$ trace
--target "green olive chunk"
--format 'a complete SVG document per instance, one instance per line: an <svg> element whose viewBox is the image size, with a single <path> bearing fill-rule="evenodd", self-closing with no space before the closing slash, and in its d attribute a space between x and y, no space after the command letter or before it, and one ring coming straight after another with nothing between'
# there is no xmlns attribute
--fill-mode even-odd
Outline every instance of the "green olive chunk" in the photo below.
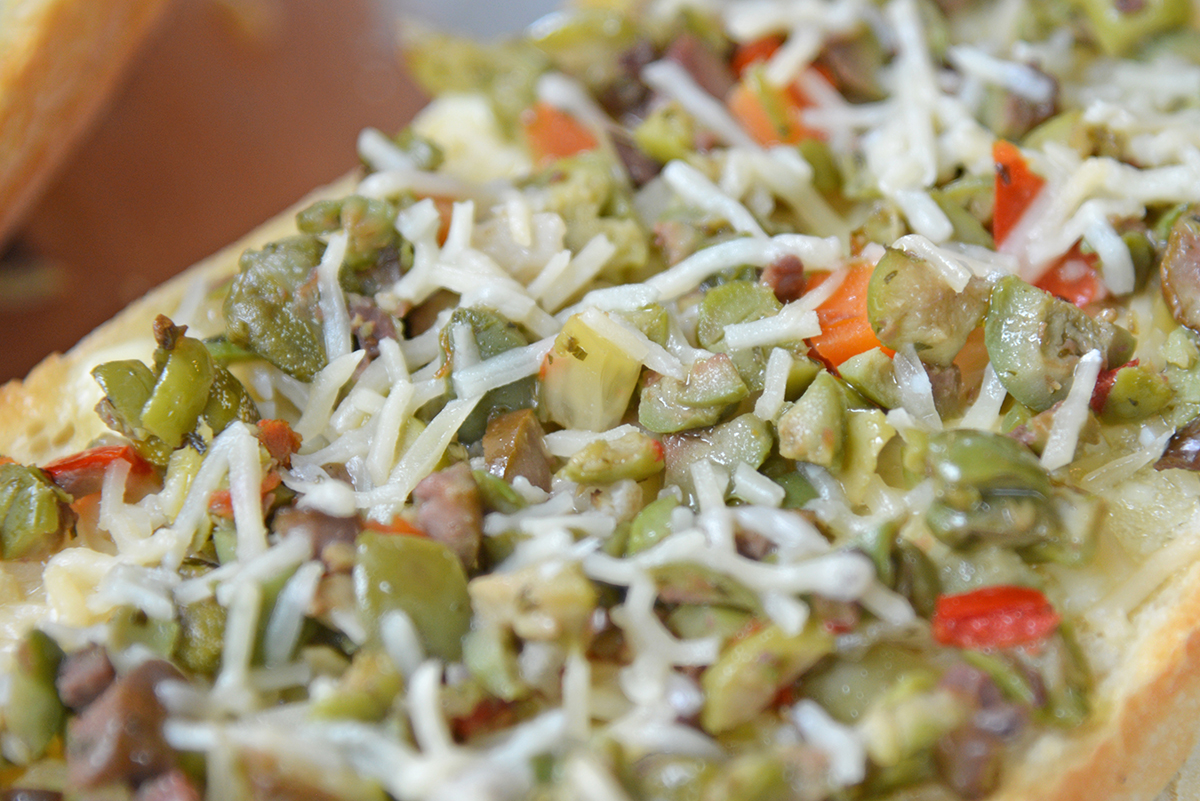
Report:
<svg viewBox="0 0 1200 801"><path fill-rule="evenodd" d="M0 558L11 559L38 558L49 554L58 546L72 519L67 505L71 499L69 495L53 484L42 470L13 463L0 465Z"/></svg>
<svg viewBox="0 0 1200 801"><path fill-rule="evenodd" d="M19 644L16 650L4 718L6 732L19 742L28 760L37 759L45 753L52 740L62 732L66 717L66 709L59 697L55 684L59 667L64 655L57 643L41 631L33 630Z"/></svg>
<svg viewBox="0 0 1200 801"><path fill-rule="evenodd" d="M462 638L470 627L471 610L466 579L461 562L449 548L438 542L421 537L389 534L368 530L360 535L357 542L354 581L359 614L373 641L378 641L380 621L389 612L400 609L410 617L427 652L432 656L451 661L461 658Z"/></svg>
<svg viewBox="0 0 1200 801"><path fill-rule="evenodd" d="M1072 304L1057 298L1013 276L1006 276L997 283L991 294L991 305L985 321L985 346L999 380L1016 400L1036 411L1043 411L1067 396L1079 358L1093 350L1098 350L1103 358L1103 368L1110 368L1127 363L1137 343L1128 331L1112 324L1094 319Z"/></svg>
<svg viewBox="0 0 1200 801"><path fill-rule="evenodd" d="M239 260L239 273L234 279L224 303L227 333L231 342L246 347L285 372L303 381L310 381L327 363L322 327L317 318L318 293L309 283L324 251L324 244L313 235L299 235L268 244L261 250L247 250Z"/></svg>
<svg viewBox="0 0 1200 801"><path fill-rule="evenodd" d="M896 350L911 345L923 362L936 365L949 365L987 313L987 283L974 275L960 293L950 286L941 271L923 259L900 249L888 249L875 268L868 286L867 311L872 328L883 344Z"/></svg>
<svg viewBox="0 0 1200 801"><path fill-rule="evenodd" d="M701 681L706 696L700 720L702 728L712 734L719 734L751 720L767 707L780 690L793 682L821 658L834 649L834 638L814 621L797 635L788 635L777 625L771 624L731 645L703 674Z"/></svg>

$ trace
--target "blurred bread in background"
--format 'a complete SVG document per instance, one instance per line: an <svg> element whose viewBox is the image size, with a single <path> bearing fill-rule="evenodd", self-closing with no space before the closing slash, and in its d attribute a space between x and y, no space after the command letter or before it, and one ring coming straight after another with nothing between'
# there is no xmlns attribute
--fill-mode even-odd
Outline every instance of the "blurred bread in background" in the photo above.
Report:
<svg viewBox="0 0 1200 801"><path fill-rule="evenodd" d="M223 246L302 197L307 191L346 172L356 164L355 141L362 126L398 131L424 101L404 72L397 51L394 17L369 0L173 0L135 55L120 87L32 205L26 208L0 259L0 381L23 375L46 354L67 349L81 336L162 281Z"/></svg>

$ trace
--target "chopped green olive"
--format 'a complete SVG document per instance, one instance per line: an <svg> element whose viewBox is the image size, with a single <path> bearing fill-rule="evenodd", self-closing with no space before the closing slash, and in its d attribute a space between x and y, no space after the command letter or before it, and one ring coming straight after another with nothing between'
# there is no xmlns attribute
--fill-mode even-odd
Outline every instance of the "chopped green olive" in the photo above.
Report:
<svg viewBox="0 0 1200 801"><path fill-rule="evenodd" d="M173 449L182 445L183 436L194 428L207 404L214 377L214 365L208 351L200 341L187 337L179 337L170 351L153 391L140 412L141 425L151 434Z"/></svg>
<svg viewBox="0 0 1200 801"><path fill-rule="evenodd" d="M625 546L625 555L632 555L651 547L670 534L670 520L672 512L680 504L673 495L666 495L644 507L633 520Z"/></svg>
<svg viewBox="0 0 1200 801"><path fill-rule="evenodd" d="M672 160L686 158L691 152L695 135L694 124L691 117L676 103L666 103L653 110L633 131L634 139L640 150L657 161L665 163Z"/></svg>
<svg viewBox="0 0 1200 801"><path fill-rule="evenodd" d="M239 273L234 279L223 306L230 342L246 347L292 376L308 382L327 362L321 326L317 319L317 293L306 287L319 263L324 250L324 244L314 236L299 235L268 244L263 249L246 251L239 261Z"/></svg>
<svg viewBox="0 0 1200 801"><path fill-rule="evenodd" d="M694 490L690 465L705 457L724 469L732 471L741 461L756 469L762 465L771 451L774 439L766 423L751 414L745 414L724 423L705 429L697 429L685 433L665 435L662 440L667 473L666 480L668 484L677 484L688 498Z"/></svg>
<svg viewBox="0 0 1200 801"><path fill-rule="evenodd" d="M441 659L456 660L461 656L462 638L470 627L471 611L466 579L460 560L444 544L420 537L388 534L367 529L358 538L354 571L354 583L360 617L373 641L378 641L380 620L390 611L402 610L410 617L428 653Z"/></svg>
<svg viewBox="0 0 1200 801"><path fill-rule="evenodd" d="M715 424L728 406L745 398L749 391L729 356L721 353L714 356L696 360L690 368L685 381L650 373L644 378L638 409L639 421L643 427L656 433L670 433Z"/></svg>
<svg viewBox="0 0 1200 801"><path fill-rule="evenodd" d="M929 748L941 737L965 722L971 712L967 700L948 689L936 687L929 673L915 672L903 675L867 710L860 728L868 754L876 764L886 767L895 766Z"/></svg>
<svg viewBox="0 0 1200 801"><path fill-rule="evenodd" d="M1099 416L1105 422L1112 423L1142 420L1161 411L1171 403L1174 394L1165 376L1148 365L1128 365L1118 369Z"/></svg>
<svg viewBox="0 0 1200 801"><path fill-rule="evenodd" d="M774 623L730 645L703 674L701 681L706 696L700 720L701 726L710 733L719 734L751 720L766 708L780 690L793 682L821 658L834 649L834 638L814 621L797 635L788 635Z"/></svg>
<svg viewBox="0 0 1200 801"><path fill-rule="evenodd" d="M766 350L760 346L731 353L725 342L725 328L734 324L754 321L777 314L782 306L769 286L752 280L733 280L711 288L705 294L698 311L697 335L701 345L714 352L729 353L740 375L751 391L761 391L767 356Z"/></svg>
<svg viewBox="0 0 1200 801"><path fill-rule="evenodd" d="M893 409L901 405L899 388L892 359L879 348L873 348L850 358L838 366L839 375L851 387L869 401L885 409Z"/></svg>
<svg viewBox="0 0 1200 801"><path fill-rule="evenodd" d="M312 716L319 719L347 719L368 722L383 721L393 702L404 689L404 680L390 657L379 649L361 649L354 654L350 666L340 678L336 687L329 693L315 700L310 708Z"/></svg>
<svg viewBox="0 0 1200 801"><path fill-rule="evenodd" d="M59 697L55 683L59 666L64 656L63 652L56 642L43 632L34 629L17 646L4 715L5 730L18 741L30 761L42 757L52 740L62 732L66 717L66 709Z"/></svg>
<svg viewBox="0 0 1200 801"><path fill-rule="evenodd" d="M1104 367L1109 368L1127 363L1136 344L1133 336L1123 328L1092 318L1079 308L1030 285L1015 276L1007 276L996 283L991 295L991 304L985 322L985 346L997 376L1008 392L1018 401L1036 411L1043 411L1066 396L1071 384L1075 367L1082 355L1098 349L1104 359Z"/></svg>
<svg viewBox="0 0 1200 801"><path fill-rule="evenodd" d="M518 327L493 309L477 308L456 308L443 330L440 339L446 363L452 372L456 368L456 330L467 329L482 361L528 344ZM529 376L489 391L459 429L459 441L470 443L479 441L486 432L489 416L532 407L534 400L535 377Z"/></svg>
<svg viewBox="0 0 1200 801"><path fill-rule="evenodd" d="M1191 13L1191 5L1185 0L1142 0L1136 3L1127 3L1116 0L1073 0L1072 4L1082 9L1090 25L1091 32L1104 50L1111 55L1125 55L1140 43L1145 41L1155 34L1172 30L1186 25Z"/></svg>
<svg viewBox="0 0 1200 801"><path fill-rule="evenodd" d="M7 559L37 558L48 554L55 549L64 534L70 518L67 505L71 500L70 496L53 484L42 470L13 463L0 465L0 558Z"/></svg>
<svg viewBox="0 0 1200 801"><path fill-rule="evenodd" d="M585 484L609 484L626 479L643 480L662 471L664 467L662 447L657 441L642 433L633 431L616 440L598 440L591 443L571 457L564 469L565 476L575 482Z"/></svg>
<svg viewBox="0 0 1200 801"><path fill-rule="evenodd" d="M841 387L829 372L821 372L797 402L781 416L777 425L780 456L830 468L840 465L845 445L846 429L846 407Z"/></svg>
<svg viewBox="0 0 1200 801"><path fill-rule="evenodd" d="M192 673L210 676L215 675L221 664L226 616L226 609L212 597L180 607L178 614L179 636L174 649L173 658L179 666Z"/></svg>
<svg viewBox="0 0 1200 801"><path fill-rule="evenodd" d="M889 248L874 270L868 286L867 309L871 327L884 345L894 349L911 345L923 362L938 365L948 365L960 351L971 333L983 319L987 311L988 287L982 279L973 276L960 293L947 283L943 273L927 261L905 251Z"/></svg>

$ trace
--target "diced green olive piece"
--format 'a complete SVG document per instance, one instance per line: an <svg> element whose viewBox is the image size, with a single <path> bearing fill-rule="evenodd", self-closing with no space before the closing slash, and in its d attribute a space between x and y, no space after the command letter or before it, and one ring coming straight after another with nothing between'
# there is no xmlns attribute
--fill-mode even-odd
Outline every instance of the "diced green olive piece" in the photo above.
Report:
<svg viewBox="0 0 1200 801"><path fill-rule="evenodd" d="M964 649L958 654L965 662L987 674L994 682L1007 699L1016 703L1032 706L1036 705L1037 699L1036 693L1030 683L1030 678L1013 664L1006 660L1002 654L994 654L976 650Z"/></svg>
<svg viewBox="0 0 1200 801"><path fill-rule="evenodd" d="M1023 137L1020 143L1023 149L1040 150L1046 142L1054 142L1070 147L1084 157L1091 155L1092 144L1087 125L1083 120L1083 109L1069 109L1051 117L1034 128Z"/></svg>
<svg viewBox="0 0 1200 801"><path fill-rule="evenodd" d="M697 460L707 458L728 471L734 470L740 461L756 469L762 465L771 451L774 439L766 423L750 413L710 428L663 436L662 442L667 471L666 483L678 485L688 497L694 490L690 467Z"/></svg>
<svg viewBox="0 0 1200 801"><path fill-rule="evenodd" d="M1047 536L1021 550L1020 554L1025 561L1032 563L1050 562L1068 566L1077 566L1089 563L1095 551L1096 535L1106 513L1106 505L1103 499L1066 487L1056 488L1051 502L1056 513L1052 519L1057 525L1052 525Z"/></svg>
<svg viewBox="0 0 1200 801"><path fill-rule="evenodd" d="M718 770L717 765L710 759L666 753L650 753L638 759L623 771L622 778L634 793L633 797L658 801L718 801L709 797L707 789Z"/></svg>
<svg viewBox="0 0 1200 801"><path fill-rule="evenodd" d="M927 473L948 487L973 489L981 492L1032 493L1045 497L1049 496L1051 488L1049 476L1028 450L1009 438L974 430L960 429L934 434L929 438L925 452Z"/></svg>
<svg viewBox="0 0 1200 801"><path fill-rule="evenodd" d="M633 129L633 138L639 149L651 158L664 163L677 159L685 159L691 154L695 135L694 124L691 117L676 103L667 103L655 109Z"/></svg>
<svg viewBox="0 0 1200 801"><path fill-rule="evenodd" d="M180 607L178 615L179 635L172 657L176 663L190 673L211 676L215 675L221 664L227 610L213 598L208 598Z"/></svg>
<svg viewBox="0 0 1200 801"><path fill-rule="evenodd" d="M213 383L214 365L206 349L200 341L187 337L181 337L176 340L152 393L141 411L142 427L172 448L180 447L184 435L195 427L208 402L209 391Z"/></svg>
<svg viewBox="0 0 1200 801"><path fill-rule="evenodd" d="M712 734L719 734L751 720L767 707L780 690L793 682L821 658L834 650L834 638L814 621L799 633L791 637L773 623L728 647L704 673L700 680L706 696L700 719L702 728Z"/></svg>
<svg viewBox="0 0 1200 801"><path fill-rule="evenodd" d="M923 362L936 365L946 365L953 361L971 333L984 318L987 311L987 284L975 275L959 293L948 284L942 272L928 262L905 251L889 248L876 266L868 286L867 311L872 328L883 344L893 349L912 346Z"/></svg>
<svg viewBox="0 0 1200 801"><path fill-rule="evenodd" d="M70 496L52 483L42 470L13 463L0 465L0 558L7 559L35 558L47 555L58 546L67 525L67 505L71 500Z"/></svg>
<svg viewBox="0 0 1200 801"><path fill-rule="evenodd" d="M841 193L842 187L842 176L836 160L828 143L818 137L810 137L803 140L796 145L802 156L813 169L812 185L820 193L828 199Z"/></svg>
<svg viewBox="0 0 1200 801"><path fill-rule="evenodd" d="M725 330L729 325L754 321L777 314L782 306L770 287L757 281L735 280L713 287L706 292L698 310L697 336L703 348L716 352L729 353L725 342ZM764 348L756 347L730 354L739 373L751 391L760 391L763 386L763 375L768 354Z"/></svg>
<svg viewBox="0 0 1200 801"><path fill-rule="evenodd" d="M639 481L661 472L664 468L663 447L654 439L637 431L633 431L615 440L596 440L585 447L571 457L564 469L564 474L572 481L583 484L608 484L627 479Z"/></svg>
<svg viewBox="0 0 1200 801"><path fill-rule="evenodd" d="M236 420L249 423L257 422L260 418L257 407L243 385L226 369L214 363L213 378L207 401L200 416L216 435Z"/></svg>
<svg viewBox="0 0 1200 801"><path fill-rule="evenodd" d="M897 544L893 555L894 581L891 586L897 592L909 600L915 610L924 618L930 618L934 612L937 599L942 593L942 585L937 566L919 546L902 539Z"/></svg>
<svg viewBox="0 0 1200 801"><path fill-rule="evenodd" d="M736 580L704 566L690 563L673 563L652 568L648 571L658 587L659 598L665 603L704 604L754 611L759 611L760 605L757 594Z"/></svg>
<svg viewBox="0 0 1200 801"><path fill-rule="evenodd" d="M483 471L473 471L472 474L479 489L484 508L488 511L496 511L506 514L511 514L525 507L526 503L523 497L506 481Z"/></svg>
<svg viewBox="0 0 1200 801"><path fill-rule="evenodd" d="M351 267L365 263L373 263L379 250L398 244L399 234L395 227L396 209L389 201L353 195L344 199L340 212L340 223L348 236L346 262Z"/></svg>
<svg viewBox="0 0 1200 801"><path fill-rule="evenodd" d="M1100 415L1102 420L1110 423L1142 420L1163 410L1172 401L1174 394L1165 376L1148 365L1130 365L1118 369Z"/></svg>
<svg viewBox="0 0 1200 801"><path fill-rule="evenodd" d="M993 249L994 245L993 237L978 219L949 193L941 190L932 190L930 195L952 224L953 228L952 238L958 242Z"/></svg>
<svg viewBox="0 0 1200 801"><path fill-rule="evenodd" d="M630 17L619 13L612 8L597 5L576 7L570 11L547 15L536 22L528 29L530 43L548 56L558 69L572 75L578 75L590 86L599 86L621 76L619 63L620 55L635 43L638 32Z"/></svg>
<svg viewBox="0 0 1200 801"><path fill-rule="evenodd" d="M1062 728L1071 728L1082 724L1088 716L1093 679L1086 659L1075 637L1070 624L1063 622L1056 634L1046 640L1040 652L1018 650L1013 655L1025 662L1025 667L1041 677L1046 695L1046 704L1040 711L1039 718Z"/></svg>
<svg viewBox="0 0 1200 801"><path fill-rule="evenodd" d="M58 695L55 683L59 666L64 656L63 652L56 642L43 632L34 629L21 641L16 649L4 717L6 732L20 743L30 761L40 758L54 738L61 733L66 717L66 710Z"/></svg>
<svg viewBox="0 0 1200 801"><path fill-rule="evenodd" d="M930 670L928 658L919 652L888 643L880 643L870 647L865 653L827 661L805 675L803 683L805 695L818 703L834 718L842 723L853 724L860 722L873 704L886 693L897 675Z"/></svg>
<svg viewBox="0 0 1200 801"><path fill-rule="evenodd" d="M578 563L569 563L550 575L536 565L509 573L492 573L475 577L469 584L470 596L482 624L511 629L518 637L526 640L574 642L586 637L599 597L596 588L583 572Z"/></svg>
<svg viewBox="0 0 1200 801"><path fill-rule="evenodd" d="M303 381L309 381L327 362L322 330L316 314L317 292L301 292L301 287L309 281L323 254L324 244L314 236L300 235L271 243L259 251L246 251L239 261L239 273L234 279L224 303L227 332L231 342L247 347L285 372Z"/></svg>
<svg viewBox="0 0 1200 801"><path fill-rule="evenodd" d="M412 160L416 169L428 171L436 170L444 160L444 154L439 146L432 141L416 133L410 126L399 132L393 139L394 143Z"/></svg>
<svg viewBox="0 0 1200 801"><path fill-rule="evenodd" d="M92 374L114 410L131 429L141 425L141 410L149 399L156 383L156 377L149 367L137 360L122 360L100 364L92 370Z"/></svg>
<svg viewBox="0 0 1200 801"><path fill-rule="evenodd" d="M387 534L367 529L358 538L354 571L354 582L360 618L369 633L371 642L378 642L380 620L390 611L401 610L409 615L428 654L445 660L456 661L461 657L461 640L470 627L471 611L466 578L461 562L449 548L438 542L421 537Z"/></svg>
<svg viewBox="0 0 1200 801"><path fill-rule="evenodd" d="M696 360L689 370L686 383L670 377L648 373L643 383L638 409L640 425L656 433L669 433L712 425L717 422L726 407L743 399L750 393L730 357L722 352L711 357Z"/></svg>
<svg viewBox="0 0 1200 801"><path fill-rule="evenodd" d="M680 637L687 639L713 636L726 640L744 630L753 617L752 613L746 610L702 604L698 605L680 604L668 614L666 621L668 627Z"/></svg>
<svg viewBox="0 0 1200 801"><path fill-rule="evenodd" d="M1074 0L1073 4L1082 9L1090 25L1093 35L1107 54L1117 56L1126 55L1140 44L1154 35L1186 25L1191 14L1191 4L1185 0L1147 0L1131 4L1113 0Z"/></svg>
<svg viewBox="0 0 1200 801"><path fill-rule="evenodd" d="M451 371L455 369L455 330L463 326L468 327L481 360L486 360L529 343L516 325L497 312L487 308L456 308L442 331L440 341L445 357L445 363ZM485 434L489 416L516 410L531 408L534 402L535 378L529 376L489 391L459 429L458 435L461 442L472 443L479 441Z"/></svg>
<svg viewBox="0 0 1200 801"><path fill-rule="evenodd" d="M652 547L671 533L670 521L673 510L678 506L678 500L672 495L665 495L644 507L633 520L625 545L625 555L632 555Z"/></svg>
<svg viewBox="0 0 1200 801"><path fill-rule="evenodd" d="M543 363L540 399L543 411L550 420L566 428L605 431L619 424L635 391L641 370L641 364L600 336L577 315L568 319Z"/></svg>
<svg viewBox="0 0 1200 801"><path fill-rule="evenodd" d="M469 631L463 641L463 661L473 677L492 695L504 701L513 701L527 696L531 690L522 678L518 661L518 645L511 631L505 628L494 626L485 626Z"/></svg>
<svg viewBox="0 0 1200 801"><path fill-rule="evenodd" d="M631 311L618 311L613 313L639 330L655 343L665 347L668 337L670 316L662 305L656 303Z"/></svg>
<svg viewBox="0 0 1200 801"><path fill-rule="evenodd" d="M836 474L843 486L847 501L853 504L861 503L873 481L881 480L877 474L880 454L896 434L896 429L888 422L884 411L873 409L848 409L846 417L844 452L840 467Z"/></svg>
<svg viewBox="0 0 1200 801"><path fill-rule="evenodd" d="M394 701L404 689L404 680L390 657L381 650L368 648L358 650L353 656L350 666L340 678L337 687L330 693L316 699L311 706L311 715L318 719L346 719L377 723L385 718Z"/></svg>
<svg viewBox="0 0 1200 801"><path fill-rule="evenodd" d="M781 416L777 425L780 454L785 457L830 468L840 463L843 454L846 428L846 410L842 391L835 377L824 371L814 381L797 402Z"/></svg>
<svg viewBox="0 0 1200 801"><path fill-rule="evenodd" d="M748 753L739 755L722 765L718 774L708 783L703 797L704 801L780 801L795 797L795 790L791 778L793 769L777 756L766 753Z"/></svg>
<svg viewBox="0 0 1200 801"><path fill-rule="evenodd" d="M867 752L875 763L882 766L893 766L930 747L942 736L966 721L971 711L967 701L950 690L935 687L933 678L925 673L909 673L899 678L887 692L875 701L867 712L859 729L862 735Z"/></svg>
<svg viewBox="0 0 1200 801"><path fill-rule="evenodd" d="M1182 325L1194 330L1200 330L1200 208L1191 205L1186 211L1178 216L1170 230L1167 247L1159 266L1163 296L1170 307L1173 318Z"/></svg>
<svg viewBox="0 0 1200 801"><path fill-rule="evenodd" d="M1055 541L1063 535L1062 522L1052 500L1053 492L1048 475L1031 452L1010 438L990 433L961 429L931 435L925 455L928 474L934 478L939 497L926 513L926 522L935 535L953 547L971 547L981 543L1000 544L1014 549Z"/></svg>
<svg viewBox="0 0 1200 801"><path fill-rule="evenodd" d="M885 409L892 409L901 406L900 395L893 362L880 348L873 348L850 358L837 367L842 379L866 399Z"/></svg>
<svg viewBox="0 0 1200 801"><path fill-rule="evenodd" d="M1036 411L1043 411L1067 396L1079 358L1093 350L1098 350L1104 358L1103 367L1108 368L1127 363L1137 343L1128 331L1112 324L1094 319L1072 304L1057 298L1013 276L1006 276L996 283L991 295L991 304L985 322L985 345L993 367L1006 390L1018 401Z"/></svg>
<svg viewBox="0 0 1200 801"><path fill-rule="evenodd" d="M180 635L180 625L174 620L165 620L151 617L135 607L124 606L117 609L110 618L108 624L109 636L108 643L111 648L118 651L124 650L135 644L147 648L164 659L169 659L175 651Z"/></svg>

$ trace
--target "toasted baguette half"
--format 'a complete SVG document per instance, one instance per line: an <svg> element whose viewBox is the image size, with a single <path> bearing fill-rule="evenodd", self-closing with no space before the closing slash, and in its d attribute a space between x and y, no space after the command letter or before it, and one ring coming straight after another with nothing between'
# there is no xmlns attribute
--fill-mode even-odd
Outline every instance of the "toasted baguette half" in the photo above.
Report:
<svg viewBox="0 0 1200 801"><path fill-rule="evenodd" d="M126 66L169 5L169 0L8 0L0 5L0 243L4 240L69 151L114 92Z"/></svg>

